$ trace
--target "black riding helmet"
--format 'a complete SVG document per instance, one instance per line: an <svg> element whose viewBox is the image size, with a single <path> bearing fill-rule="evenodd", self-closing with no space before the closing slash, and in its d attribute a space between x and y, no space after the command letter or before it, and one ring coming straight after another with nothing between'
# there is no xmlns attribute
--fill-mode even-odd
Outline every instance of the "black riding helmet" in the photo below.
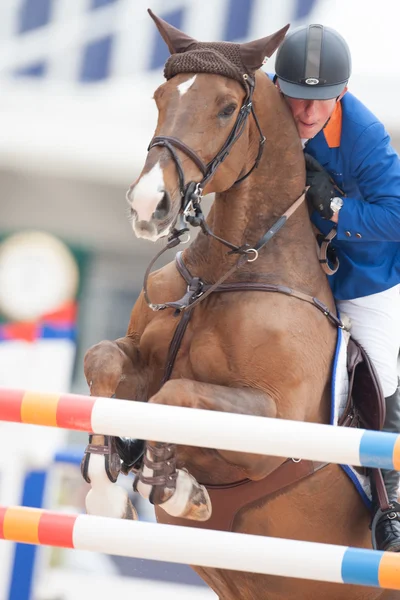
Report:
<svg viewBox="0 0 400 600"><path fill-rule="evenodd" d="M290 97L301 99L324 100L338 97L346 86L351 73L351 57L349 47L341 35L332 28L316 24L297 28L288 34L278 50L275 66L276 75L282 93Z"/></svg>

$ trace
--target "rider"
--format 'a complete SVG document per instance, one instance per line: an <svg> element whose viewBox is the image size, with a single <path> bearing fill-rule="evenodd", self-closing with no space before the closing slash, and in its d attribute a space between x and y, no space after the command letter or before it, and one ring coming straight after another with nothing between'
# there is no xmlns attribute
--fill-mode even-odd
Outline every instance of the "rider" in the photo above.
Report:
<svg viewBox="0 0 400 600"><path fill-rule="evenodd" d="M283 95L292 113L306 153L307 184L309 188L307 198L314 210L312 221L325 236L334 227L338 233L332 243L340 263L339 270L328 278L339 310L349 316L352 322L352 336L365 348L378 372L386 403L386 417L383 429L390 432L400 433L400 391L398 386L397 365L400 341L400 160L390 143L390 139L382 124L357 98L346 90L351 71L351 59L348 46L340 34L331 28L320 25L311 25L298 28L289 33L277 53L275 83ZM380 517L376 530L377 549L400 552L400 513L393 511ZM399 475L398 471L382 471L390 503L398 501ZM373 510L375 514L379 506L373 486Z"/></svg>

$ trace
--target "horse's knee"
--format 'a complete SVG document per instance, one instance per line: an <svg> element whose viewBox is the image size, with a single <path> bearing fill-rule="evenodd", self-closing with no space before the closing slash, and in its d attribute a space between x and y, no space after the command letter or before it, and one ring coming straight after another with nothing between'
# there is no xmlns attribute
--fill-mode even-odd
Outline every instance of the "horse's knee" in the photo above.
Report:
<svg viewBox="0 0 400 600"><path fill-rule="evenodd" d="M115 343L110 341L102 341L89 349L86 353L84 359L84 373L92 395L99 395L110 396L114 394L123 373L126 357Z"/></svg>

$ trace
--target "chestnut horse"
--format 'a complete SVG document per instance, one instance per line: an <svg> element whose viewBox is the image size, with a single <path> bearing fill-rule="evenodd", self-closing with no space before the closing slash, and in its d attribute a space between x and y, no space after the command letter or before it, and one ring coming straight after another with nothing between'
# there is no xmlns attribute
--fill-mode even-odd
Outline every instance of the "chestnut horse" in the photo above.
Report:
<svg viewBox="0 0 400 600"><path fill-rule="evenodd" d="M268 37L248 44L200 43L151 14L171 53L165 69L166 81L154 94L159 113L157 126L142 173L127 193L135 235L153 241L168 235L172 247L190 223L201 225L201 232L182 255L179 272L174 262L146 277L146 285L133 309L126 336L116 341L102 341L86 352L84 368L91 394L154 403L320 423L329 423L330 379L337 334L334 300L316 254L316 243L304 198L305 174L302 147L292 117L279 91L260 68L266 56L271 56L282 40L288 27ZM169 445L147 441L144 461L135 480L136 489L155 504L159 522L230 529L236 532L370 548L369 514L346 474L337 465L315 466L296 476L294 462L283 458ZM222 600L339 600L370 600L399 598L399 594L378 589L196 567L197 572ZM238 481L260 492L239 507L222 526L231 496ZM202 218L200 203L202 193L215 193L215 200L205 223ZM91 449L93 453L106 453L109 440L93 435ZM221 511L216 491L225 487L228 491ZM277 472L279 481L267 486ZM327 307L323 311L314 297ZM119 513L127 517L125 505ZM88 461L95 459L88 449Z"/></svg>

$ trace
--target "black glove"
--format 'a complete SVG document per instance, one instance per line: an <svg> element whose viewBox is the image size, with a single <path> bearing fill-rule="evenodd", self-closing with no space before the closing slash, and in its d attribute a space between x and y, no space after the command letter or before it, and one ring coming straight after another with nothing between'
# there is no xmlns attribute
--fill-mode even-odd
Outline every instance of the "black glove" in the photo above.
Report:
<svg viewBox="0 0 400 600"><path fill-rule="evenodd" d="M307 200L311 203L315 210L318 211L322 218L329 220L333 214L330 204L332 199L339 196L338 190L335 185L335 183L328 173L315 158L305 152L306 170L306 184L309 188L306 195Z"/></svg>

